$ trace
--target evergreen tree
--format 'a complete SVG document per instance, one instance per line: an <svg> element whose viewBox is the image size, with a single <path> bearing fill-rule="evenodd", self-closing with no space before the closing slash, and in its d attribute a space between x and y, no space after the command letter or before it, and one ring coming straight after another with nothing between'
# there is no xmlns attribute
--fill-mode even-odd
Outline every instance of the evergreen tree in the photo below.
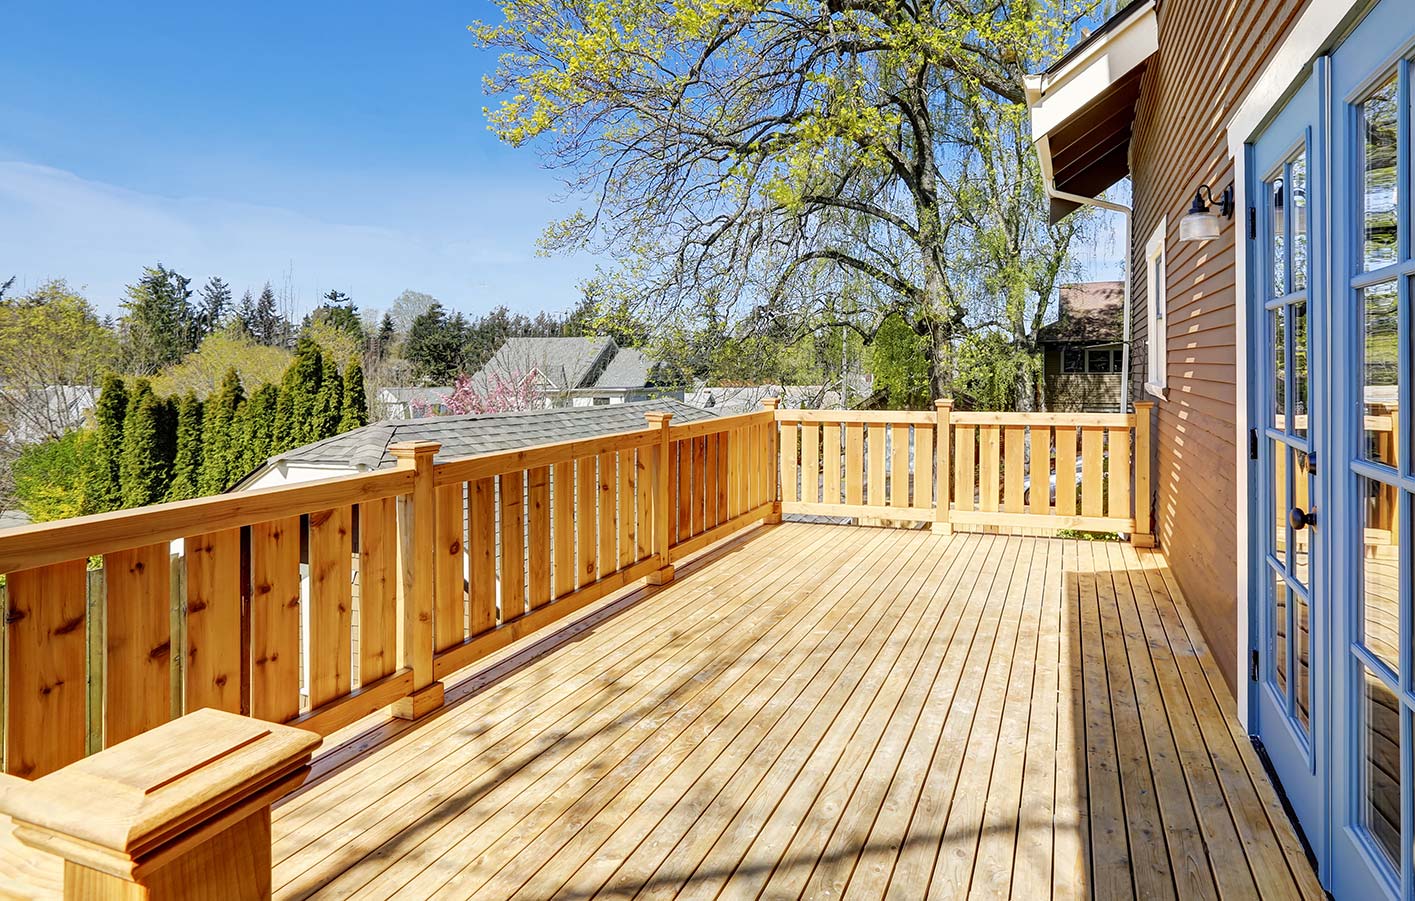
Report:
<svg viewBox="0 0 1415 901"><path fill-rule="evenodd" d="M175 445L175 454L172 479L167 491L166 500L171 501L184 500L200 496L199 485L203 452L203 406L194 393L189 391L181 400L177 414Z"/></svg>
<svg viewBox="0 0 1415 901"><path fill-rule="evenodd" d="M315 405L308 441L322 440L337 434L342 412L344 384L337 365L331 356L322 354L322 371L321 382Z"/></svg>
<svg viewBox="0 0 1415 901"><path fill-rule="evenodd" d="M196 347L198 337L195 327L195 316L190 300L192 293L189 279L160 265L146 269L136 284L127 287L127 298L122 305L125 312L120 323L122 335L124 364L128 371L140 374L152 374L178 361Z"/></svg>
<svg viewBox="0 0 1415 901"><path fill-rule="evenodd" d="M129 403L128 393L122 377L110 373L103 380L94 413L95 418L94 439L89 451L85 475L85 500L84 513L99 513L120 509L122 505L121 470L124 425Z"/></svg>
<svg viewBox="0 0 1415 901"><path fill-rule="evenodd" d="M201 496L219 493L227 489L235 477L233 472L235 460L239 457L239 437L236 431L237 417L244 401L242 385L235 367L228 370L216 392L209 399L203 425L201 470L198 484Z"/></svg>
<svg viewBox="0 0 1415 901"><path fill-rule="evenodd" d="M232 292L228 284L218 277L212 276L201 291L200 300L196 313L196 323L199 341L219 329L224 323L231 310Z"/></svg>
<svg viewBox="0 0 1415 901"><path fill-rule="evenodd" d="M294 361L286 371L281 382L273 437L273 452L280 452L315 440L314 416L321 386L324 366L323 355L318 345L307 337L301 337L296 345Z"/></svg>
<svg viewBox="0 0 1415 901"><path fill-rule="evenodd" d="M368 414L366 392L362 366L355 360L350 365L344 377L344 393L341 418L336 432L342 433L368 424Z"/></svg>
<svg viewBox="0 0 1415 901"><path fill-rule="evenodd" d="M277 449L274 438L277 413L279 406L279 389L273 384L265 384L255 391L242 409L239 450L239 476L233 469L233 481L252 471L278 452L297 445L292 444Z"/></svg>
<svg viewBox="0 0 1415 901"><path fill-rule="evenodd" d="M372 355L376 360L381 360L391 354L396 340L396 332L393 318L390 313L385 313L380 323L373 346L371 349Z"/></svg>
<svg viewBox="0 0 1415 901"><path fill-rule="evenodd" d="M174 439L169 405L154 395L147 380L139 379L131 394L124 423L122 453L120 468L123 507L131 508L160 502L165 496L171 474Z"/></svg>
<svg viewBox="0 0 1415 901"><path fill-rule="evenodd" d="M232 317L232 325L237 331L254 338L253 326L256 316L256 302L250 291L246 289Z"/></svg>
<svg viewBox="0 0 1415 901"><path fill-rule="evenodd" d="M361 345L366 339L362 321L357 307L349 296L338 290L332 290L324 295L324 302L306 318L306 327L313 322L323 323L357 338Z"/></svg>
<svg viewBox="0 0 1415 901"><path fill-rule="evenodd" d="M257 342L270 346L275 346L283 344L289 332L289 324L279 312L275 295L272 286L267 282L264 286L253 308L248 328Z"/></svg>
<svg viewBox="0 0 1415 901"><path fill-rule="evenodd" d="M447 384L463 368L463 348L467 341L468 329L465 320L460 313L449 319L440 304L435 301L428 310L414 319L404 343L403 354L413 365L415 377L433 384Z"/></svg>

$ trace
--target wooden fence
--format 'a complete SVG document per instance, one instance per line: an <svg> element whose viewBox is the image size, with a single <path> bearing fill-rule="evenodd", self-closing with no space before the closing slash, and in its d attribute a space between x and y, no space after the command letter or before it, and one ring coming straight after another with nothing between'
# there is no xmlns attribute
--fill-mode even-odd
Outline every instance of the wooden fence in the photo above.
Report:
<svg viewBox="0 0 1415 901"><path fill-rule="evenodd" d="M35 778L190 711L212 707L328 734L386 706L412 718L441 703L440 678L638 579L667 581L674 561L776 512L772 413L763 412L678 425L655 413L644 430L436 463L437 444L424 442L395 446L396 470L39 524L0 532L0 573L5 574L3 766L9 774Z"/></svg>

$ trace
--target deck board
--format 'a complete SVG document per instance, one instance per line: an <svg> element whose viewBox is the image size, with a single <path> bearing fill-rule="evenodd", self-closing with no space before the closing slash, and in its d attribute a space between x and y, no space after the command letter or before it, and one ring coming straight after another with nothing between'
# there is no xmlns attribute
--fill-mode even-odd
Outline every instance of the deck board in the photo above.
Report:
<svg viewBox="0 0 1415 901"><path fill-rule="evenodd" d="M1231 714L1232 701L1159 552L1106 543L790 523L764 527L694 565L666 587L642 590L562 646L475 688L424 724L389 733L276 808L273 823L276 897L610 898L1157 897L1320 897L1315 877L1250 744Z"/></svg>

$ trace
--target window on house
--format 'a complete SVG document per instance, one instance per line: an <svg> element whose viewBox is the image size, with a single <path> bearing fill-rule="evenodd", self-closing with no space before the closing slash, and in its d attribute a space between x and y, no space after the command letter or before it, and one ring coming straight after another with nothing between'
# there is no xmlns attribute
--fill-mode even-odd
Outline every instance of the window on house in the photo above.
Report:
<svg viewBox="0 0 1415 901"><path fill-rule="evenodd" d="M610 398L606 397L595 397L593 400L593 406L601 406L610 404Z"/></svg>
<svg viewBox="0 0 1415 901"><path fill-rule="evenodd" d="M1147 243L1145 256L1146 276L1146 308L1147 312L1145 389L1147 393L1163 397L1167 383L1167 330L1165 245L1166 223L1163 219Z"/></svg>
<svg viewBox="0 0 1415 901"><path fill-rule="evenodd" d="M1107 349L1093 350L1088 351L1087 371L1091 373L1110 373L1117 370L1112 365L1111 351Z"/></svg>
<svg viewBox="0 0 1415 901"><path fill-rule="evenodd" d="M1120 373L1124 371L1124 360L1122 350L1118 349L1111 350L1112 358L1112 372Z"/></svg>
<svg viewBox="0 0 1415 901"><path fill-rule="evenodd" d="M1069 374L1085 372L1084 350L1080 348L1066 347L1062 351L1062 371Z"/></svg>

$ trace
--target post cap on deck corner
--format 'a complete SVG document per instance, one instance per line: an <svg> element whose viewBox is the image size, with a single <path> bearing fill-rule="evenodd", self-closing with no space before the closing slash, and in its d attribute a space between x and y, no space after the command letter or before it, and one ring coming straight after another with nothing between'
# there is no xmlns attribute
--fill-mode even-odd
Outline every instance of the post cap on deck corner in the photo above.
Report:
<svg viewBox="0 0 1415 901"><path fill-rule="evenodd" d="M646 418L650 425L657 426L667 423L673 416L672 412L652 411L645 414Z"/></svg>
<svg viewBox="0 0 1415 901"><path fill-rule="evenodd" d="M416 440L395 443L388 446L389 452L395 457L403 457L435 454L441 447L441 442L426 440Z"/></svg>
<svg viewBox="0 0 1415 901"><path fill-rule="evenodd" d="M780 407L781 399L780 397L768 397L761 400L762 407L767 410L776 410Z"/></svg>
<svg viewBox="0 0 1415 901"><path fill-rule="evenodd" d="M935 405L936 409L951 408L954 403L953 398L949 397L935 399Z"/></svg>

